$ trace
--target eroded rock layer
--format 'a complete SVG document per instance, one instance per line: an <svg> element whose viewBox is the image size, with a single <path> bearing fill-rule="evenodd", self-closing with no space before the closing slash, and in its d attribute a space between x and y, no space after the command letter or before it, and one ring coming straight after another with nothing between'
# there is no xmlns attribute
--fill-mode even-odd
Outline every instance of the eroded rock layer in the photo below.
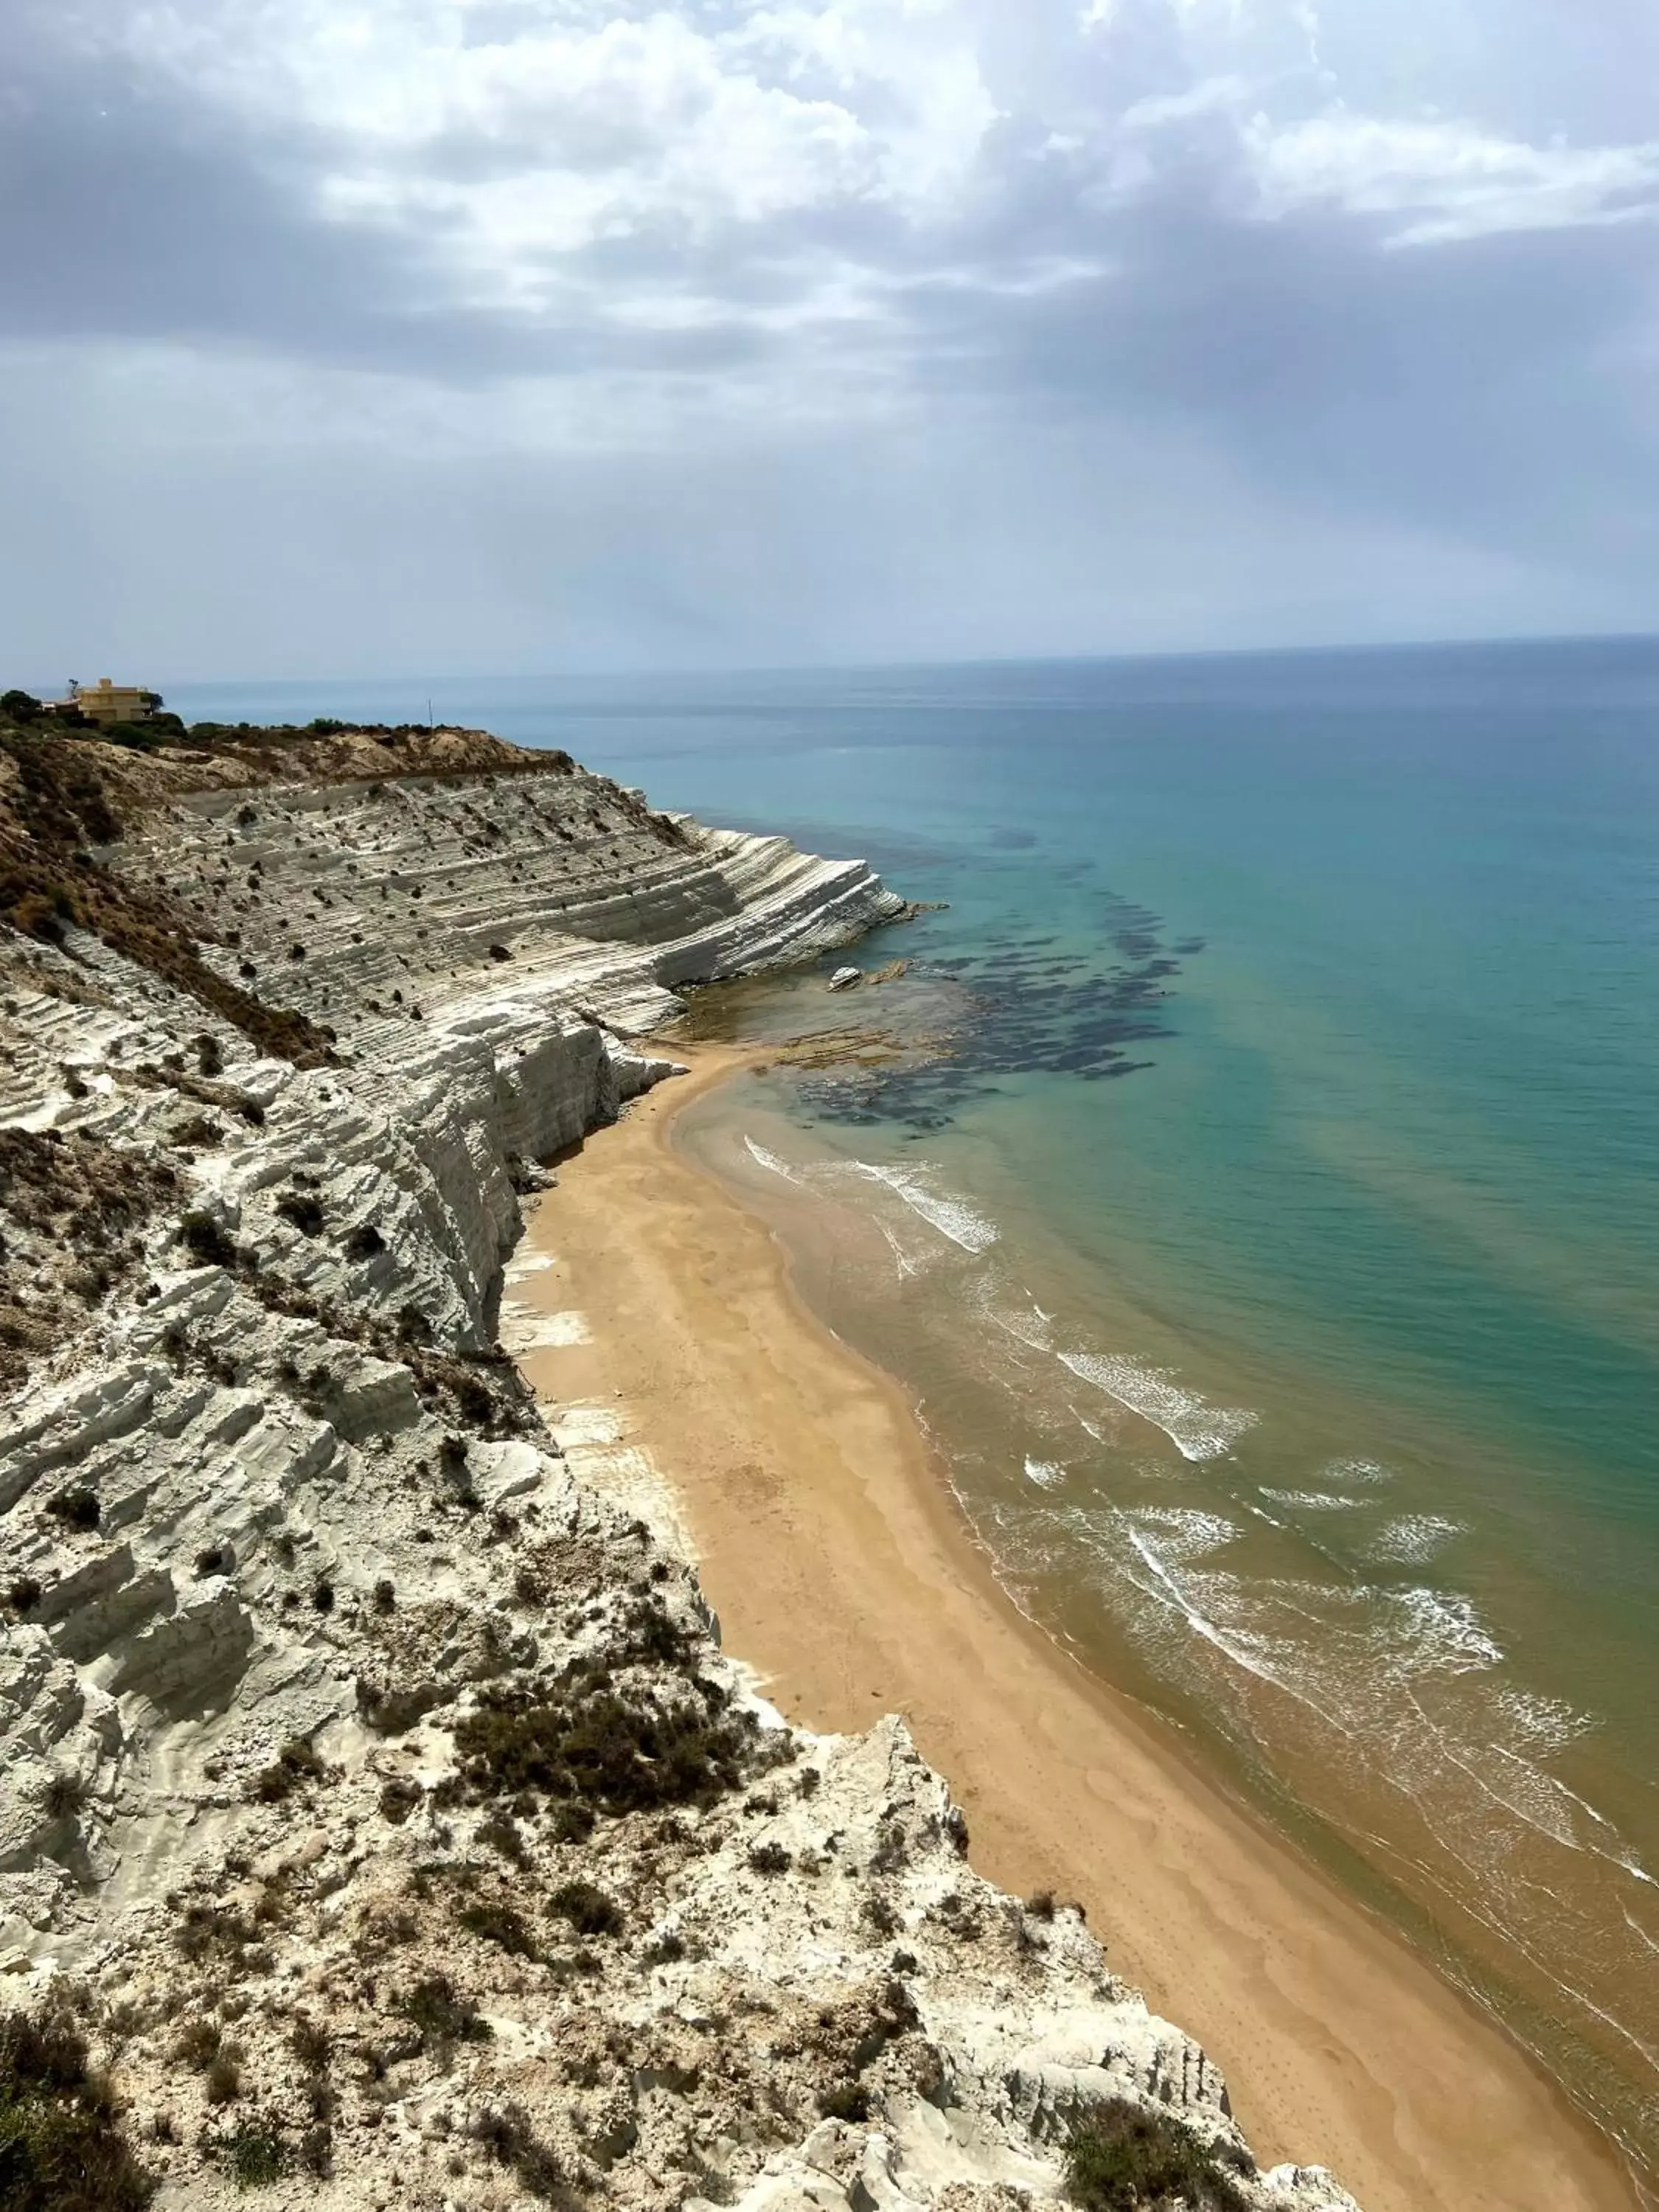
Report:
<svg viewBox="0 0 1659 2212"><path fill-rule="evenodd" d="M1075 1910L1000 1895L972 1872L962 1818L894 1719L857 1738L817 1738L781 1725L723 1655L685 1559L625 1502L583 1481L496 1340L501 1280L535 1166L673 1068L633 1043L675 1010L674 985L817 953L899 909L866 868L662 817L606 780L452 732L417 755L347 738L324 750L112 763L101 842L86 830L52 927L0 933L3 1649L0 1650L0 1950L12 2001L109 2066L134 2154L175 2205L227 2203L251 2185L307 2206L739 2205L756 2212L970 2211L1054 2197L1079 2126L1176 2176L1159 2202L1295 2212L1351 2204L1319 2169L1255 2170L1204 2055L1113 1978ZM261 1054L244 999L289 1010L318 1043L308 1066ZM244 998L221 1012L176 955L184 942ZM121 934L128 910L176 917L156 958ZM18 901L52 878L22 827Z"/></svg>

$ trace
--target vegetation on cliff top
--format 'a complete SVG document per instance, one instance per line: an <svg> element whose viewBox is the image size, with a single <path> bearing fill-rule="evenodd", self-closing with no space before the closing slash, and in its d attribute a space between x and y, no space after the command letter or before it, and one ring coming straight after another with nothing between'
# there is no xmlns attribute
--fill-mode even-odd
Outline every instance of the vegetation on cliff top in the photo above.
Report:
<svg viewBox="0 0 1659 2212"><path fill-rule="evenodd" d="M1082 2212L1152 2212L1152 2208L1181 2208L1181 2212L1249 2212L1249 2201L1237 2178L1243 2166L1208 2147L1178 2118L1125 2098L1102 2102L1074 2130L1066 2151L1066 2193Z"/></svg>
<svg viewBox="0 0 1659 2212"><path fill-rule="evenodd" d="M127 883L96 859L93 848L117 843L123 833L119 799L99 757L103 747L66 739L44 726L46 717L18 720L15 714L0 719L0 922L26 939L62 945L70 924L88 931L136 963L156 974L241 1030L262 1053L311 1066L331 1059L331 1040L305 1016L267 1003L221 975L204 959L191 929L170 899Z"/></svg>

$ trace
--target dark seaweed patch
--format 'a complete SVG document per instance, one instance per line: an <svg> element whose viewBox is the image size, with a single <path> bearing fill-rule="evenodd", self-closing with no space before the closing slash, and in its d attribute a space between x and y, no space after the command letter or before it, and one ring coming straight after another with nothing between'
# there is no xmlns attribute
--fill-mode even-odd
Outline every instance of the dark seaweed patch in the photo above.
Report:
<svg viewBox="0 0 1659 2212"><path fill-rule="evenodd" d="M923 944L911 961L911 973L954 985L960 1010L947 1034L927 1052L884 1066L815 1074L801 1084L802 1100L823 1121L857 1124L897 1121L920 1132L944 1127L965 1103L996 1091L1000 1079L1044 1072L1092 1082L1118 1079L1152 1066L1139 1048L1173 1035L1167 1008L1182 955L1200 950L1202 939L1166 943L1158 916L1131 902L1107 895L1097 947L1068 951L1054 935L1019 937L982 952L930 956Z"/></svg>

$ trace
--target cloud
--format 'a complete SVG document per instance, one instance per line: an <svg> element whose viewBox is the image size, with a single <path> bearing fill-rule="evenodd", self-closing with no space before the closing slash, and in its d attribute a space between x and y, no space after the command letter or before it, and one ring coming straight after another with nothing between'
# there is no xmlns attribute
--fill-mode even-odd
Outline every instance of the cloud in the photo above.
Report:
<svg viewBox="0 0 1659 2212"><path fill-rule="evenodd" d="M453 547L495 529L594 635L811 654L845 641L951 635L950 574L988 650L1237 635L1253 603L1272 635L1428 627L1438 609L1476 627L1632 617L1659 511L1650 264L1659 190L1659 100L1540 0L13 0L0 95L0 275L9 307L0 396L14 448L50 416L60 478L122 476L190 574L239 483L301 558L306 498L378 543L381 516L441 502ZM399 592L457 640L566 635L513 586L487 611L481 552L463 592L400 546ZM539 500L550 533L580 530L596 550L588 582L541 554L526 516ZM369 659L404 633L365 576ZM1607 0L1656 70L1659 33L1630 0ZM1080 586L1070 559L1116 579L1111 597ZM127 587L113 568L97 587L114 620Z"/></svg>
<svg viewBox="0 0 1659 2212"><path fill-rule="evenodd" d="M1388 233L1392 246L1424 246L1526 230L1553 230L1659 218L1659 143L1579 149L1560 145L1539 148L1452 123L1383 121L1335 109L1287 128L1275 128L1264 115L1254 116L1242 135L1266 216L1272 217L1314 204L1363 215L1406 216L1409 222Z"/></svg>

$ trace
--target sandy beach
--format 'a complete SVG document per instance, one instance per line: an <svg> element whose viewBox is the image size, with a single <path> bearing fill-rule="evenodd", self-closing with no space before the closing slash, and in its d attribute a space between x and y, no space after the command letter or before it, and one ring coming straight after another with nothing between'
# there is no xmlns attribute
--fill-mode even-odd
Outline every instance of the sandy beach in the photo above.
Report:
<svg viewBox="0 0 1659 2212"><path fill-rule="evenodd" d="M974 1864L1011 1891L1052 1890L1083 1903L1115 1970L1203 2045L1227 2075L1238 2117L1261 2159L1328 2163L1370 2212L1629 2212L1642 2201L1619 2161L1505 2034L1191 1762L1173 1731L1088 1674L1006 1601L969 1533L901 1387L825 1330L792 1290L784 1253L767 1227L674 1148L674 1118L744 1055L700 1048L691 1075L660 1087L562 1165L559 1187L538 1202L511 1296L562 1322L520 1363L549 1409L598 1404L671 1487L730 1650L789 1717L817 1729L857 1729L884 1711L901 1712L969 1814Z"/></svg>

